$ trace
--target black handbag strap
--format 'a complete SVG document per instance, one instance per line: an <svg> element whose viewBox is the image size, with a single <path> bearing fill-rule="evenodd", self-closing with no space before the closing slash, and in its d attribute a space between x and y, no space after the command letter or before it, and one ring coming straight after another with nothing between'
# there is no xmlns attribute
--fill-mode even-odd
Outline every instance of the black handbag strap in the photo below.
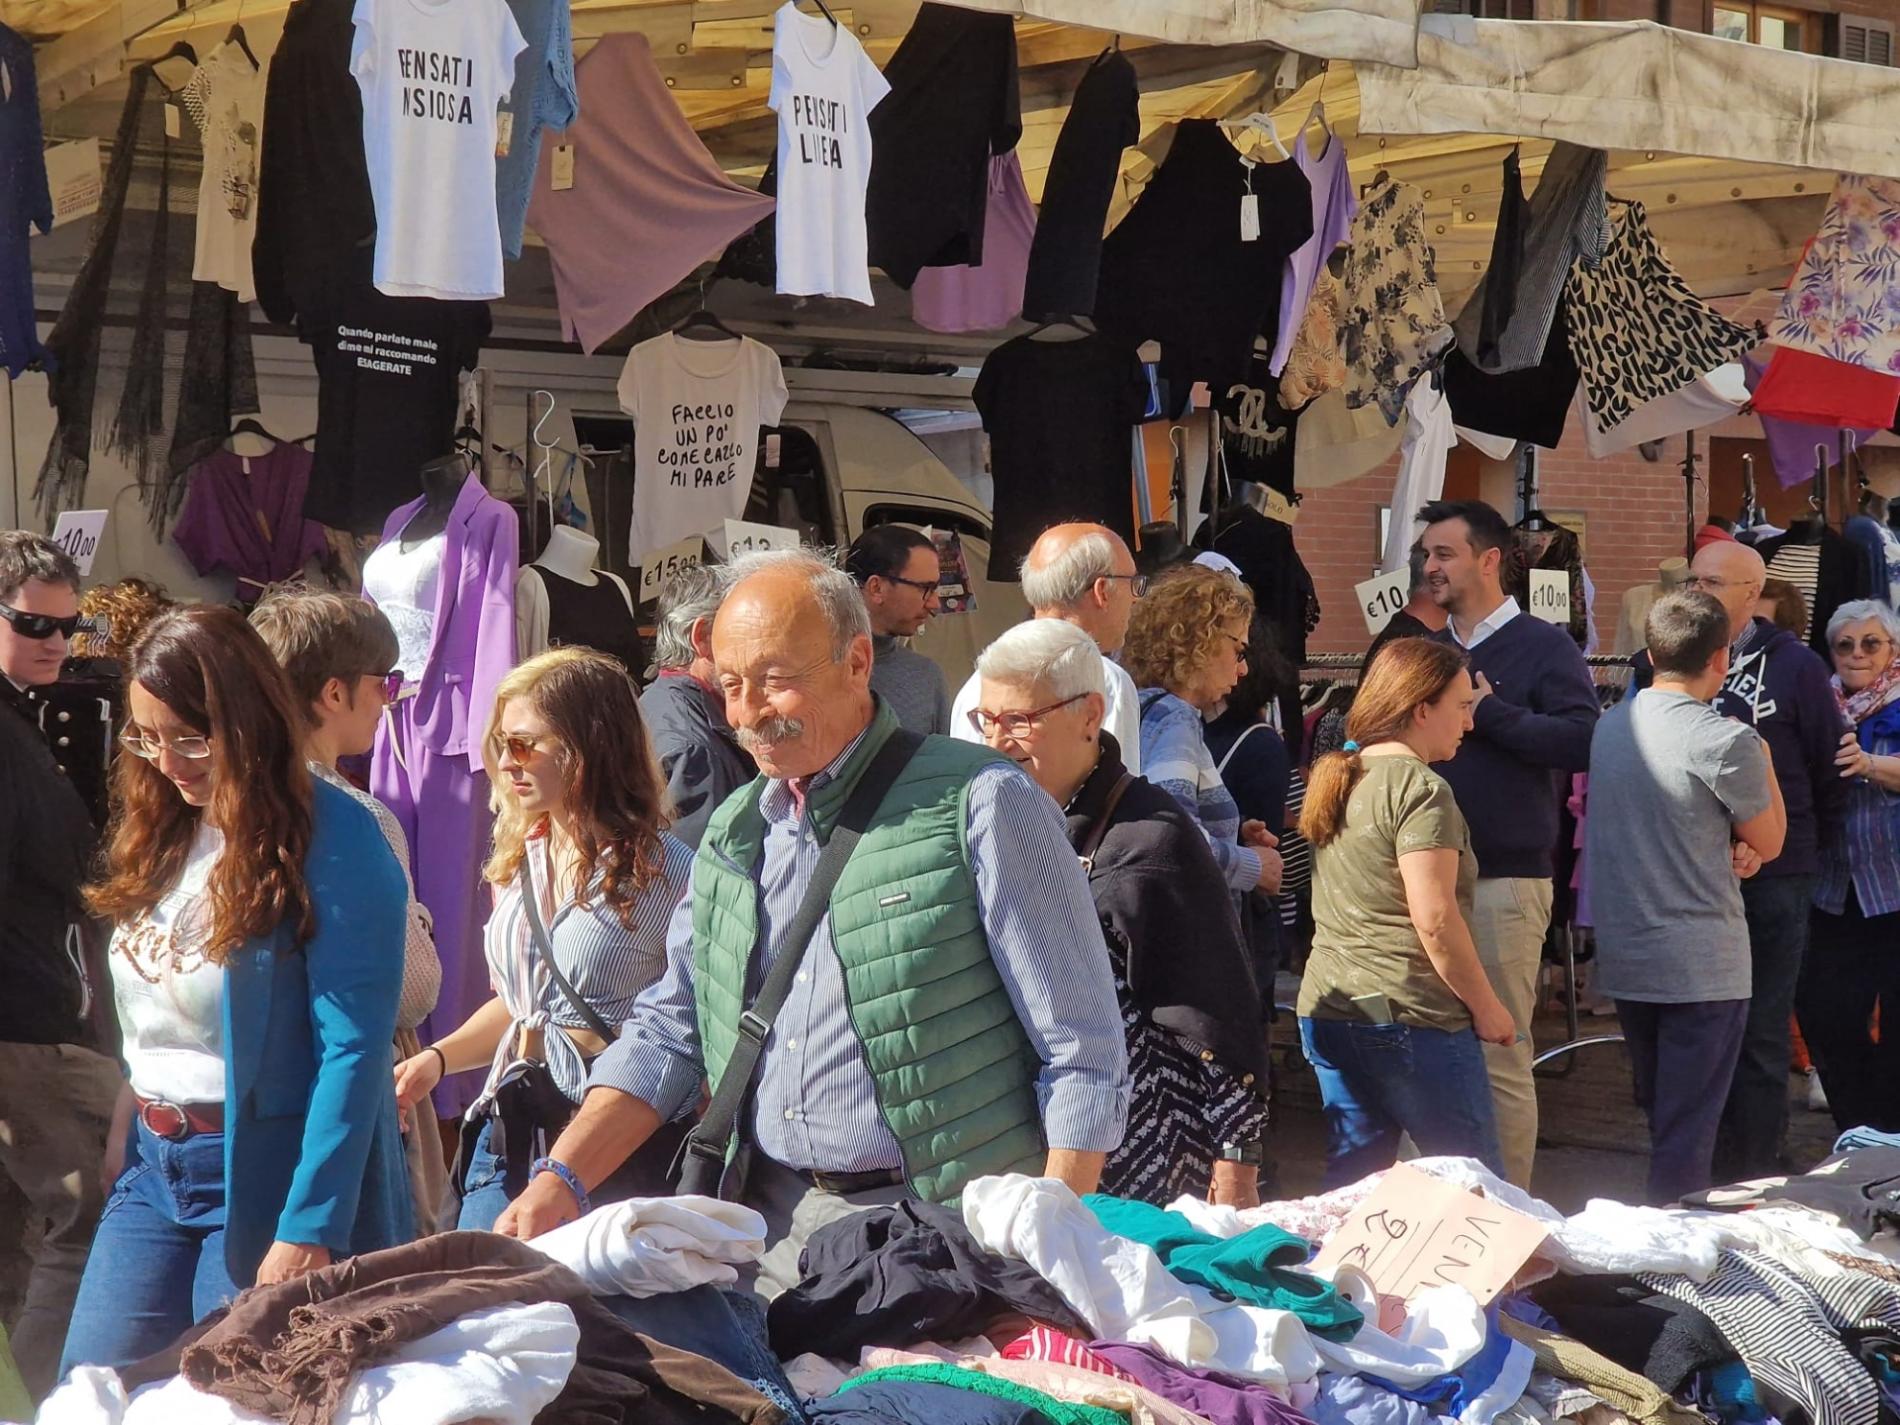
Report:
<svg viewBox="0 0 1900 1425"><path fill-rule="evenodd" d="M880 747L847 799L817 862L811 880L770 969L750 1007L740 1014L736 1044L708 1107L683 1146L683 1160L701 1159L707 1173L722 1167L772 1027L789 994L791 984L819 924L828 911L831 892L879 805L924 740L920 735L899 728Z"/></svg>
<svg viewBox="0 0 1900 1425"><path fill-rule="evenodd" d="M520 868L524 890L523 902L531 931L532 941L556 986L589 1029L604 1042L611 1043L616 1036L613 1030L598 1013L580 995L564 974L556 961L548 934L541 919L538 891L533 872L531 851L524 847Z"/></svg>

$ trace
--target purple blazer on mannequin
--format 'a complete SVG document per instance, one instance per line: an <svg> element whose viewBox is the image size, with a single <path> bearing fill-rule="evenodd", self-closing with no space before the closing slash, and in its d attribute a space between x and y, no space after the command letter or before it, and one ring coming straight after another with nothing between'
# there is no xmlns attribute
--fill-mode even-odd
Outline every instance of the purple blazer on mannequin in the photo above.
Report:
<svg viewBox="0 0 1900 1425"><path fill-rule="evenodd" d="M431 647L423 670L404 669L415 692L392 706L379 728L371 767L371 791L396 813L409 842L417 897L431 912L443 976L437 1006L420 1031L426 1044L458 1027L492 995L482 945L488 900L480 870L489 849L492 820L481 746L499 682L515 664L514 589L518 573L519 529L512 507L490 496L473 473L461 488L447 522ZM435 1093L436 1109L444 1117L458 1115L479 1090L479 1075L448 1079ZM395 509L385 524L383 540L396 539L425 503L419 498Z"/></svg>

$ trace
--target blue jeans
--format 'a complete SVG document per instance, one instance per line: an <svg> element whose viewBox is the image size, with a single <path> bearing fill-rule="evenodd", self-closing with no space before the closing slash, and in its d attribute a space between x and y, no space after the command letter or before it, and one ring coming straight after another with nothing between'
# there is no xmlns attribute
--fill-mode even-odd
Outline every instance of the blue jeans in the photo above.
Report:
<svg viewBox="0 0 1900 1425"><path fill-rule="evenodd" d="M1324 1185L1328 1191L1393 1166L1402 1134L1409 1134L1425 1155L1472 1156L1503 1177L1502 1157L1483 1049L1471 1029L1451 1032L1400 1024L1380 1024L1302 1017L1299 1022L1304 1052L1317 1077L1323 1099L1329 1140Z"/></svg>
<svg viewBox="0 0 1900 1425"><path fill-rule="evenodd" d="M510 1201L505 1182L506 1162L491 1150L493 1124L491 1120L482 1125L471 1152L456 1226L459 1231L490 1231Z"/></svg>
<svg viewBox="0 0 1900 1425"><path fill-rule="evenodd" d="M681 1292L646 1298L619 1296L601 1298L602 1303L626 1324L662 1343L710 1359L759 1391L783 1411L790 1425L802 1425L806 1418L798 1397L769 1343L764 1306L750 1291L725 1291L708 1284Z"/></svg>
<svg viewBox="0 0 1900 1425"><path fill-rule="evenodd" d="M226 1190L223 1134L198 1134L177 1142L159 1138L141 1124L135 1124L124 1168L105 1204L78 1293L60 1367L61 1376L82 1363L120 1369L169 1345L190 1326L239 1294L225 1263Z"/></svg>

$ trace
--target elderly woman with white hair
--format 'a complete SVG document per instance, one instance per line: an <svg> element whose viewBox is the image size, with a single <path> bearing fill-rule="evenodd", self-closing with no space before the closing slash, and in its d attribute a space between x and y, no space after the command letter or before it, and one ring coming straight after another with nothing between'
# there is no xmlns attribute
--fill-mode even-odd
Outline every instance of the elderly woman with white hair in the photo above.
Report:
<svg viewBox="0 0 1900 1425"><path fill-rule="evenodd" d="M1830 1108L1841 1130L1864 1124L1886 1132L1900 1131L1900 983L1900 788L1900 618L1882 602L1863 600L1842 604L1828 621L1827 640L1836 670L1832 685L1841 713L1853 730L1842 735L1836 763L1850 788L1842 822L1824 842L1808 948L1798 988L1797 1011L1802 1032L1818 1069ZM1879 1041L1871 1029L1878 1008Z"/></svg>
<svg viewBox="0 0 1900 1425"><path fill-rule="evenodd" d="M1128 1137L1104 1167L1102 1191L1164 1205L1186 1192L1240 1207L1257 1202L1257 1171L1264 1159L1267 1068L1260 999L1223 875L1199 826L1172 794L1128 772L1114 737L1102 729L1107 687L1099 649L1086 632L1060 619L1035 619L1019 625L990 645L977 662L980 696L968 719L987 743L1019 765L1065 810L1069 836L1088 878L1122 1009L1132 1084Z"/></svg>

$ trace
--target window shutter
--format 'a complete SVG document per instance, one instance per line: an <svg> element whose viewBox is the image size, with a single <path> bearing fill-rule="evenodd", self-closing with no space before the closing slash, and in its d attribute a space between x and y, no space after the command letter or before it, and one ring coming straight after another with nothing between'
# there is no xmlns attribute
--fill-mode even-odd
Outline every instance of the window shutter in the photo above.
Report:
<svg viewBox="0 0 1900 1425"><path fill-rule="evenodd" d="M1836 16L1834 20L1835 38L1833 53L1838 57L1852 61L1890 67L1893 63L1894 27L1891 21L1858 16Z"/></svg>

